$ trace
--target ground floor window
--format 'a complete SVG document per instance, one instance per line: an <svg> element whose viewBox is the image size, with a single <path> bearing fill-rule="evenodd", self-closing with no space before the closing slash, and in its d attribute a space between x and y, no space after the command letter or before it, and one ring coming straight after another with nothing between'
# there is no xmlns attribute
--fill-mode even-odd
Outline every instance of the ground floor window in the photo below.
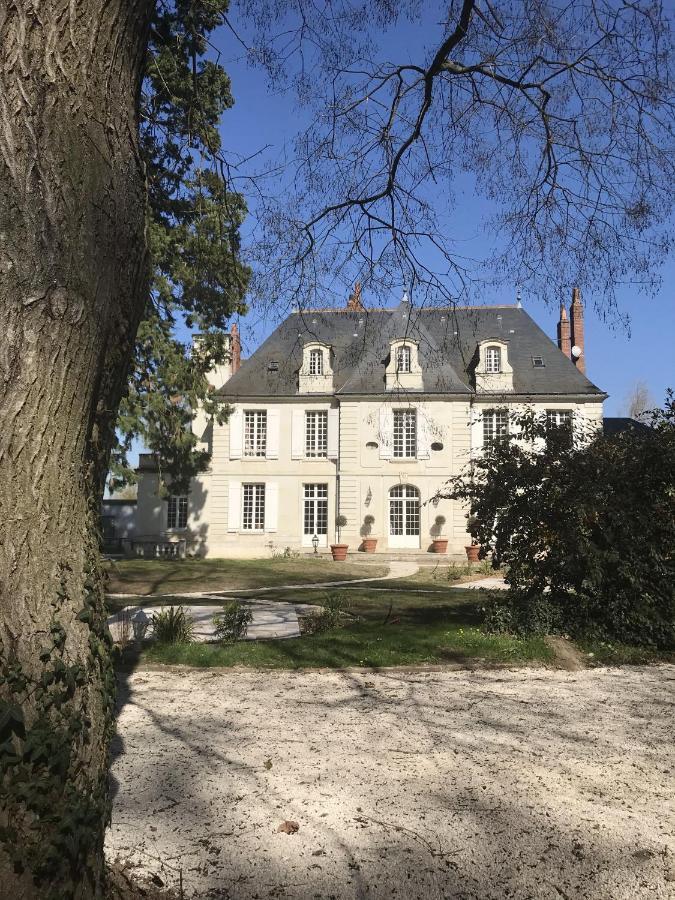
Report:
<svg viewBox="0 0 675 900"><path fill-rule="evenodd" d="M260 531L264 530L265 513L265 485L261 483L243 484L242 521L242 530Z"/></svg>
<svg viewBox="0 0 675 900"><path fill-rule="evenodd" d="M304 484L304 493L303 530L305 535L326 535L328 528L328 484Z"/></svg>
<svg viewBox="0 0 675 900"><path fill-rule="evenodd" d="M419 536L420 530L420 507L419 492L415 487L408 485L398 485L390 490L390 536Z"/></svg>
<svg viewBox="0 0 675 900"><path fill-rule="evenodd" d="M187 527L188 504L188 500L187 496L172 496L168 497L167 518L167 528L172 529L177 528L182 529Z"/></svg>

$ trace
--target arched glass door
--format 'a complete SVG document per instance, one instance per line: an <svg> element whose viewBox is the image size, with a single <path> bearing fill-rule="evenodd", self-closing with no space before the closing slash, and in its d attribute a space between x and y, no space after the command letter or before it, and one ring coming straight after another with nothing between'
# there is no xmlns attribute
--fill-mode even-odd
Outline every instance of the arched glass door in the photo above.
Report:
<svg viewBox="0 0 675 900"><path fill-rule="evenodd" d="M414 548L419 549L420 543L420 496L417 488L403 483L392 488L389 493L389 548Z"/></svg>

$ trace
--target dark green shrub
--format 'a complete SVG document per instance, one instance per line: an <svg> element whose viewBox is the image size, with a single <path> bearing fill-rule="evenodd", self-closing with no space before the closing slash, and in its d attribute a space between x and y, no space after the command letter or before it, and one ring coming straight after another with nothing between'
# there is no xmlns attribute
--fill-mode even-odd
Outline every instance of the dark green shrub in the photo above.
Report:
<svg viewBox="0 0 675 900"><path fill-rule="evenodd" d="M154 638L160 643L175 644L183 644L192 643L194 636L194 621L182 606L171 606L167 609L162 609L153 615L151 619Z"/></svg>
<svg viewBox="0 0 675 900"><path fill-rule="evenodd" d="M482 556L490 552L508 571L509 594L492 601L487 614L486 627L517 632L550 630L666 649L675 647L675 402L670 391L664 409L654 413L652 428L631 430L612 436L576 434L571 442L569 430L553 429L532 413L516 418L519 439L499 442L474 460L470 471L450 481L446 496L468 502Z"/></svg>
<svg viewBox="0 0 675 900"><path fill-rule="evenodd" d="M213 621L216 638L221 641L228 643L232 643L245 637L253 617L251 610L234 599L223 606L222 613L213 617Z"/></svg>
<svg viewBox="0 0 675 900"><path fill-rule="evenodd" d="M308 633L317 633L329 630L340 625L344 615L349 605L349 596L345 593L336 591L329 594L324 598L321 610L310 617L305 622L305 626L304 630Z"/></svg>

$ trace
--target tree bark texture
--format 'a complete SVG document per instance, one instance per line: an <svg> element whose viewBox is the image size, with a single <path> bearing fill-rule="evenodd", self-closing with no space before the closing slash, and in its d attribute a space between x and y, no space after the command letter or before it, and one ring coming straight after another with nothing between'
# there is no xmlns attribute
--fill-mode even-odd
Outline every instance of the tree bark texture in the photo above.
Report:
<svg viewBox="0 0 675 900"><path fill-rule="evenodd" d="M11 898L99 897L103 889L103 838L108 806L107 767L112 718L113 683L98 556L97 521L100 495L118 403L126 380L135 334L147 294L144 173L138 146L138 101L152 0L0 0L0 563L0 894Z"/></svg>

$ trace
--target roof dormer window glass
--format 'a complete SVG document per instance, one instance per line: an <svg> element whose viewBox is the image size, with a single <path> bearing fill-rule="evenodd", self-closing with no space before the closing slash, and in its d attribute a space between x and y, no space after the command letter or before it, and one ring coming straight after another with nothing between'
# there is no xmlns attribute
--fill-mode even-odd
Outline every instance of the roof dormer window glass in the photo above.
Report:
<svg viewBox="0 0 675 900"><path fill-rule="evenodd" d="M497 346L487 346L485 353L485 372L492 374L496 374L501 372L501 349Z"/></svg>
<svg viewBox="0 0 675 900"><path fill-rule="evenodd" d="M312 349L309 354L309 375L324 375L324 357L323 350L319 349Z"/></svg>
<svg viewBox="0 0 675 900"><path fill-rule="evenodd" d="M396 373L411 373L411 350L409 346L404 345L397 348L396 351Z"/></svg>

